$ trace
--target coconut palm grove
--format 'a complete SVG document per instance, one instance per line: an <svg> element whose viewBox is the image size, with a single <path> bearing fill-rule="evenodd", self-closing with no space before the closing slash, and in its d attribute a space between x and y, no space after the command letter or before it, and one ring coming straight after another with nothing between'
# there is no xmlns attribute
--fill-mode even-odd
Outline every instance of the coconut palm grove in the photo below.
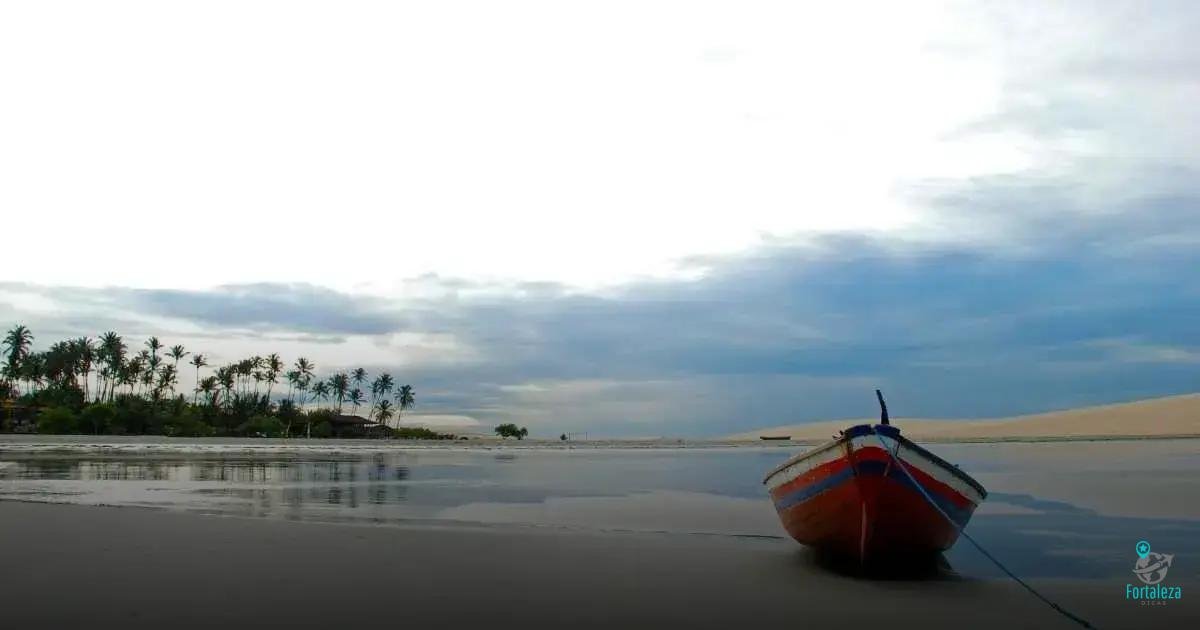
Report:
<svg viewBox="0 0 1200 630"><path fill-rule="evenodd" d="M115 332L107 332L94 339L86 337L57 341L44 351L33 351L34 335L27 326L15 325L6 332L0 345L0 429L46 433L133 434L200 437L211 436L281 437L389 437L451 440L454 436L422 428L400 426L401 415L415 405L415 389L409 384L398 384L388 372L372 375L362 368L317 377L317 366L302 356L289 366L278 354L249 357L222 365L211 365L207 356L179 345L167 347L155 336L139 344L127 340Z"/></svg>

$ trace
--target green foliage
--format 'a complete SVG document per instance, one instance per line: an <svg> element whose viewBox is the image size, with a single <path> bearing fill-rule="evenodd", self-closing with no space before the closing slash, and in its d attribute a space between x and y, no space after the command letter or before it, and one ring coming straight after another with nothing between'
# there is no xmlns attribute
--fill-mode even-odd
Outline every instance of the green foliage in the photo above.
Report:
<svg viewBox="0 0 1200 630"><path fill-rule="evenodd" d="M344 429L333 421L347 403L356 407L368 402L361 388L369 381L362 368L317 379L313 362L299 357L293 370L285 373L286 364L278 354L249 357L203 371L209 364L208 357L179 345L168 346L153 336L146 341L126 339L111 330L94 339L83 337L54 342L45 350L34 351L32 331L18 324L0 336L0 400L14 400L26 415L20 420L34 419L38 430L45 433L142 434L177 436L287 436L291 435L377 437L396 436L419 439L446 439L452 437L416 427L393 431L384 426L355 426ZM413 406L416 397L411 385L398 386L386 372L371 382L371 416L383 423ZM286 377L287 397L272 396L281 375ZM309 411L306 406L331 401L336 403L336 409ZM180 366L187 358L192 369L180 374Z"/></svg>
<svg viewBox="0 0 1200 630"><path fill-rule="evenodd" d="M48 407L64 407L76 411L82 408L84 404L83 392L74 384L55 383L23 397L23 402L31 406Z"/></svg>
<svg viewBox="0 0 1200 630"><path fill-rule="evenodd" d="M505 423L495 427L494 431L499 436L503 438L514 437L519 440L522 439L528 435L528 430L524 427L518 427L514 424L510 423Z"/></svg>
<svg viewBox="0 0 1200 630"><path fill-rule="evenodd" d="M76 433L79 429L78 422L78 417L70 408L60 407L51 407L42 410L38 415L37 422L37 429L39 433L56 434Z"/></svg>
<svg viewBox="0 0 1200 630"><path fill-rule="evenodd" d="M330 438L333 434L332 425L327 421L320 421L313 424L311 431L311 436L315 438Z"/></svg>
<svg viewBox="0 0 1200 630"><path fill-rule="evenodd" d="M392 434L401 439L449 440L453 440L456 436L452 434L442 434L423 427L400 427L402 428L392 429Z"/></svg>
<svg viewBox="0 0 1200 630"><path fill-rule="evenodd" d="M178 412L162 421L163 435L187 437L208 437L214 435L215 431L213 427L204 421L203 412L193 407L185 407Z"/></svg>
<svg viewBox="0 0 1200 630"><path fill-rule="evenodd" d="M101 434L109 432L110 428L113 424L117 413L115 407L111 404L105 403L88 405L80 414L79 426L82 431L97 434Z"/></svg>
<svg viewBox="0 0 1200 630"><path fill-rule="evenodd" d="M239 434L251 437L282 437L285 425L279 418L267 415L255 415L237 428Z"/></svg>

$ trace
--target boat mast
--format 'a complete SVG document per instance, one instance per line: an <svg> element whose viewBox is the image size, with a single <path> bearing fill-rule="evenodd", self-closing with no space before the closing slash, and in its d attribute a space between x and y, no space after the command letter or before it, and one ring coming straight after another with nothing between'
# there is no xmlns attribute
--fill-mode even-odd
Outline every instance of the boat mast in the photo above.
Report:
<svg viewBox="0 0 1200 630"><path fill-rule="evenodd" d="M875 392L881 409L881 415L880 417L882 425L890 425L888 412L884 398L880 390L876 388Z"/></svg>

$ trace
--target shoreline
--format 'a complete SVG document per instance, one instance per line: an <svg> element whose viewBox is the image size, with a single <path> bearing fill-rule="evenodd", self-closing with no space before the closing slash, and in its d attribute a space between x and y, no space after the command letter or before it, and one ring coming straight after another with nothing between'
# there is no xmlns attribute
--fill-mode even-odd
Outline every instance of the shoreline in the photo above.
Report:
<svg viewBox="0 0 1200 630"><path fill-rule="evenodd" d="M27 455L63 455L81 453L102 456L108 453L121 456L176 454L181 455L277 453L281 455L319 452L327 455L409 451L475 452L480 451L562 452L576 450L644 451L656 450L791 449L821 445L830 439L758 440L595 440L565 444L552 440L446 442L435 440L406 440L267 438L230 437L212 438L171 437L149 435L139 436L107 436L39 434L0 434L0 453ZM915 441L928 444L1046 444L1063 443L1175 441L1200 439L1200 434L1172 435L1080 435L1013 437L914 437Z"/></svg>
<svg viewBox="0 0 1200 630"><path fill-rule="evenodd" d="M211 627L214 623L302 628L384 621L442 627L477 625L512 627L729 627L794 625L800 620L823 626L902 621L901 627L961 627L965 620L978 627L1010 627L1020 619L1036 626L1069 627L1055 613L1009 582L946 576L864 580L828 569L792 541L661 534L529 530L497 527L406 527L334 524L201 515L169 511L0 501L0 551L10 569L0 574L6 617L19 627ZM1111 594L1124 587L1104 580L1042 580L1041 586L1067 607L1105 625L1180 626L1192 609L1188 603L1150 611L1127 605Z"/></svg>

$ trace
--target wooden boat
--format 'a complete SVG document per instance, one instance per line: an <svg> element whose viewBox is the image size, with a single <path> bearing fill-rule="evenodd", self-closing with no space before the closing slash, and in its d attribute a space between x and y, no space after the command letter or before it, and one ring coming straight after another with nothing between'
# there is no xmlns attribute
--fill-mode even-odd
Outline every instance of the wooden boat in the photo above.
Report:
<svg viewBox="0 0 1200 630"><path fill-rule="evenodd" d="M760 440L769 441L786 440L790 440L792 436L759 436Z"/></svg>
<svg viewBox="0 0 1200 630"><path fill-rule="evenodd" d="M863 561L888 557L932 554L951 548L979 504L987 497L983 486L956 467L900 435L900 430L890 424L882 394L875 390L881 406L881 424L850 426L832 441L795 456L771 472L764 481L785 529L799 543Z"/></svg>

